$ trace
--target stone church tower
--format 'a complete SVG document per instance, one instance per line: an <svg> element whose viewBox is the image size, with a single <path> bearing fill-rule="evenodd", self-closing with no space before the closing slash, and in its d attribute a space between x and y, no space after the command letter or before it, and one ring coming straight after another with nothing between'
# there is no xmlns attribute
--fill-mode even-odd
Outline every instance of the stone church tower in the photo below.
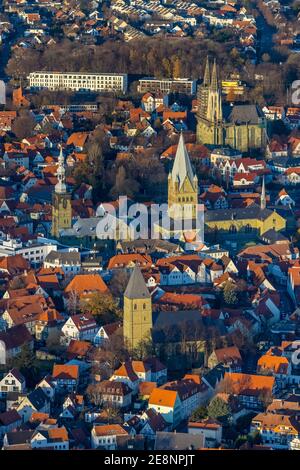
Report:
<svg viewBox="0 0 300 470"><path fill-rule="evenodd" d="M175 220L182 217L190 220L195 219L197 215L198 193L198 180L193 171L188 153L184 141L182 133L180 137L172 170L169 175L168 180L168 205L169 217Z"/></svg>
<svg viewBox="0 0 300 470"><path fill-rule="evenodd" d="M57 175L58 181L55 187L52 199L52 236L59 238L60 230L64 229L71 228L72 219L71 194L67 190L65 179L65 174L64 159L62 151L62 147L60 153L58 160L58 166Z"/></svg>
<svg viewBox="0 0 300 470"><path fill-rule="evenodd" d="M223 118L222 105L222 96L218 76L216 60L214 60L212 72L210 77L209 61L207 60L204 78L203 82L199 88L198 93L197 133L197 141L205 144L220 145L224 144Z"/></svg>
<svg viewBox="0 0 300 470"><path fill-rule="evenodd" d="M207 59L203 82L198 88L197 97L198 104L196 133L197 137L197 142L204 144L219 146L225 145L239 150L245 153L252 149L263 149L267 141L267 135L266 120L262 111L257 104L238 104L230 105L222 104L222 89L218 74L217 64L215 59L211 72L209 62Z"/></svg>
<svg viewBox="0 0 300 470"><path fill-rule="evenodd" d="M124 296L123 332L125 343L129 350L133 349L138 346L138 344L150 334L153 325L152 320L152 299L145 282L140 268L136 265L132 273L125 291Z"/></svg>

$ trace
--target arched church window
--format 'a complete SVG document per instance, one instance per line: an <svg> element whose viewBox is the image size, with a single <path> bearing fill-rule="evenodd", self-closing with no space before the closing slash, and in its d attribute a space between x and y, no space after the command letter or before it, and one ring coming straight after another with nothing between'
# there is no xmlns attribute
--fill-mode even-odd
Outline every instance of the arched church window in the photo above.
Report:
<svg viewBox="0 0 300 470"><path fill-rule="evenodd" d="M236 233L237 231L237 229L235 225L231 225L229 229L230 233Z"/></svg>

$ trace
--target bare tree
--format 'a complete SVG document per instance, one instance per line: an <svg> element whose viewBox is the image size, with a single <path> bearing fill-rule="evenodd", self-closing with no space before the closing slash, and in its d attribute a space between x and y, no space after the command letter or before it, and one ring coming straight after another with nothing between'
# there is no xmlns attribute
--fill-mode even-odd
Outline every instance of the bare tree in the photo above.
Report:
<svg viewBox="0 0 300 470"><path fill-rule="evenodd" d="M87 388L86 393L90 402L94 404L94 405L98 407L102 405L103 400L103 396L101 384L90 384Z"/></svg>
<svg viewBox="0 0 300 470"><path fill-rule="evenodd" d="M68 296L67 305L68 310L71 315L74 315L79 312L80 308L80 298L78 293L74 290L71 290Z"/></svg>
<svg viewBox="0 0 300 470"><path fill-rule="evenodd" d="M29 111L22 110L22 112L20 112L20 116L19 116L13 121L12 126L12 131L18 139L22 140L23 139L32 135L35 125L36 124L34 119L32 115Z"/></svg>

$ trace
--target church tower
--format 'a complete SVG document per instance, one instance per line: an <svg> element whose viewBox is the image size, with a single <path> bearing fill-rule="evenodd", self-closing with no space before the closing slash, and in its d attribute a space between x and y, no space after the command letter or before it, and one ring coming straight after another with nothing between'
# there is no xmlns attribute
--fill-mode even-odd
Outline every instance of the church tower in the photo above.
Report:
<svg viewBox="0 0 300 470"><path fill-rule="evenodd" d="M207 114L208 96L210 84L210 69L208 55L207 58L204 75L203 82L198 88L197 96L198 106L197 118L206 118Z"/></svg>
<svg viewBox="0 0 300 470"><path fill-rule="evenodd" d="M138 344L150 334L153 325L152 320L152 301L151 296L146 285L140 268L136 265L132 273L125 291L124 298L123 334L125 342L129 350L133 349L138 346Z"/></svg>
<svg viewBox="0 0 300 470"><path fill-rule="evenodd" d="M58 164L57 175L58 181L55 187L52 199L52 236L59 238L60 230L64 229L71 228L72 220L71 195L67 190L65 178L65 173L64 158L61 147L60 154L58 160Z"/></svg>
<svg viewBox="0 0 300 470"><path fill-rule="evenodd" d="M198 95L197 131L197 141L204 144L219 145L223 145L224 143L223 117L222 106L222 97L221 88L219 82L216 60L214 60L211 76L209 76L209 63L207 62L204 79L203 82L199 88Z"/></svg>
<svg viewBox="0 0 300 470"><path fill-rule="evenodd" d="M196 218L197 214L198 194L198 180L196 175L194 174L190 160L184 141L183 135L181 133L172 170L169 175L168 180L168 205L169 217L172 219L182 218L191 220Z"/></svg>

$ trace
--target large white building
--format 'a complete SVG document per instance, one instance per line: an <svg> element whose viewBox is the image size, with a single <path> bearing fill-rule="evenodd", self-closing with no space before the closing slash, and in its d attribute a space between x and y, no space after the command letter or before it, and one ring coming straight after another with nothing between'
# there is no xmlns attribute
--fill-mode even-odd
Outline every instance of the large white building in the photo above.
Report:
<svg viewBox="0 0 300 470"><path fill-rule="evenodd" d="M66 73L46 71L37 71L35 72L31 72L28 77L30 87L41 89L45 88L51 90L96 91L100 92L101 91L121 92L126 93L128 84L128 78L127 74L103 73L104 74L93 73L71 72Z"/></svg>
<svg viewBox="0 0 300 470"><path fill-rule="evenodd" d="M165 78L161 79L153 77L145 77L139 80L138 89L139 93L144 93L148 92L153 93L162 92L160 93L167 94L173 92L182 93L190 95L194 95L196 92L196 80L192 80L187 78L174 78L176 79L169 78Z"/></svg>
<svg viewBox="0 0 300 470"><path fill-rule="evenodd" d="M36 240L30 240L25 243L17 239L9 239L11 238L3 239L0 238L0 256L8 256L21 255L33 265L38 266L42 264L49 253L57 250L57 242L42 238L38 236Z"/></svg>

